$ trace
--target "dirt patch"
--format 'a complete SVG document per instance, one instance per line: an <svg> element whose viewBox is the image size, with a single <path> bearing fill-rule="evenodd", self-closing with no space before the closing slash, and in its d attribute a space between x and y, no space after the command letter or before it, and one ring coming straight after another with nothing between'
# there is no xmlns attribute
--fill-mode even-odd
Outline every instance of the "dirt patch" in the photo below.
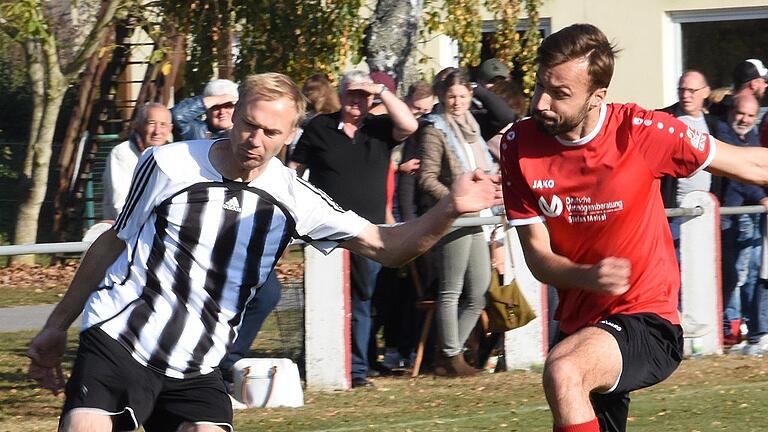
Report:
<svg viewBox="0 0 768 432"><path fill-rule="evenodd" d="M77 268L78 263L71 263L50 266L32 265L16 265L3 268L0 268L0 287L9 288L33 288L47 290L58 288L65 288L74 275Z"/></svg>

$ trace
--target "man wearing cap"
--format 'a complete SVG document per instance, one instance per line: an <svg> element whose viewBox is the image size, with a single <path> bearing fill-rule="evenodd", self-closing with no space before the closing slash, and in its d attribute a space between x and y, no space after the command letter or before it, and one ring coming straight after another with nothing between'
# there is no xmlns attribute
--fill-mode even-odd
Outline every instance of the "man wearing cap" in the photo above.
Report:
<svg viewBox="0 0 768 432"><path fill-rule="evenodd" d="M768 87L768 70L760 59L749 59L739 63L734 70L734 87L735 91L733 97L736 98L745 94L751 94L755 96L759 103L764 96Z"/></svg>
<svg viewBox="0 0 768 432"><path fill-rule="evenodd" d="M477 82L487 88L491 87L498 82L508 79L510 72L507 66L503 62L496 58L491 58L482 62L477 72Z"/></svg>
<svg viewBox="0 0 768 432"><path fill-rule="evenodd" d="M733 94L725 98L721 103L710 106L710 113L719 117L725 119L732 105L732 101L739 96L748 95L752 95L757 99L758 103L762 102L764 96L768 87L768 69L761 60L755 59L747 59L737 64L733 72ZM757 120L758 125L765 113L766 108L761 108Z"/></svg>
<svg viewBox="0 0 768 432"><path fill-rule="evenodd" d="M234 82L224 79L215 79L206 85L201 95L185 99L172 108L173 123L179 140L216 139L226 137L229 130L233 127L232 117L234 106L238 99L238 87ZM201 118L205 114L205 121Z"/></svg>
<svg viewBox="0 0 768 432"><path fill-rule="evenodd" d="M481 63L476 75L478 85L473 88L473 100L470 109L481 129L481 135L485 141L490 140L509 124L515 122L519 116L503 99L489 90L494 85L509 79L509 69L502 61L496 58L490 58Z"/></svg>
<svg viewBox="0 0 768 432"><path fill-rule="evenodd" d="M321 189L344 209L350 210L377 223L384 223L385 219L387 177L390 164L390 150L417 130L418 124L407 105L383 84L374 83L369 74L358 69L345 73L339 83L341 110L337 113L316 115L307 125L292 154L289 166L301 172L305 167L310 169L309 181ZM370 387L374 385L367 379L369 365L367 353L371 326L371 301L380 264L359 255L351 254L350 267L352 326L352 387ZM376 96L386 108L388 115L372 116L369 111Z"/></svg>

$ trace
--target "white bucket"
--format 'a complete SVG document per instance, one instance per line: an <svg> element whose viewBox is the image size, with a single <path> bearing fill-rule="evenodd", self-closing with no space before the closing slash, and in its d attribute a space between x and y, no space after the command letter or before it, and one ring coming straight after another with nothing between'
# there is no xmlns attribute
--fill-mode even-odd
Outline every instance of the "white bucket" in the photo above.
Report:
<svg viewBox="0 0 768 432"><path fill-rule="evenodd" d="M281 358L244 358L233 364L233 398L249 407L299 407L304 405L303 392L297 365L289 359Z"/></svg>

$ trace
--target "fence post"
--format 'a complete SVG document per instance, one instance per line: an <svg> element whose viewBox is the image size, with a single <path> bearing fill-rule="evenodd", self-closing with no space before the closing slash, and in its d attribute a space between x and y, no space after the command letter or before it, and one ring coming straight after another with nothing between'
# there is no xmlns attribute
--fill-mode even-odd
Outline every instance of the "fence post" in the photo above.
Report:
<svg viewBox="0 0 768 432"><path fill-rule="evenodd" d="M525 261L519 239L515 229L508 229L507 233L506 262L505 283L509 282L514 278L530 305L535 311L537 315L535 319L523 327L506 332L505 337L505 358L507 367L511 369L522 368L526 369L537 364L543 364L547 351L548 338L547 321L547 287L533 277Z"/></svg>
<svg viewBox="0 0 768 432"><path fill-rule="evenodd" d="M305 350L306 376L307 388L314 390L348 390L351 385L351 363L350 340L351 336L350 317L349 252L343 249L337 249L327 256L310 246L304 248L305 260Z"/></svg>
<svg viewBox="0 0 768 432"><path fill-rule="evenodd" d="M719 212L719 205L716 198L708 192L696 191L686 195L681 204L681 208L702 208L703 214L699 216L683 216L681 227L680 250L681 284L681 301L682 311L698 323L707 325L710 331L699 339L697 354L722 354L722 317L721 266L721 250ZM686 352L691 353L690 340L686 339Z"/></svg>

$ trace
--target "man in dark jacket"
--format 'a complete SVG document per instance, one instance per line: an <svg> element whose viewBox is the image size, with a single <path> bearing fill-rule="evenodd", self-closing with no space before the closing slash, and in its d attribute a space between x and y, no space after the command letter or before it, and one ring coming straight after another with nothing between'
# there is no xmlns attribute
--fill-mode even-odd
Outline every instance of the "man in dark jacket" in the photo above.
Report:
<svg viewBox="0 0 768 432"><path fill-rule="evenodd" d="M739 342L738 325L741 319L746 320L748 331L748 343L741 348L743 353L751 355L761 355L768 347L768 338L764 337L768 332L768 323L765 319L768 298L765 294L766 288L758 283L762 244L762 235L760 227L761 214L741 214L729 216L721 216L722 260L722 282L724 311L723 315L724 341L725 345L733 345ZM759 146L757 131L755 127L759 106L754 96L747 94L734 99L726 121L719 121L713 134L721 141L740 146ZM760 204L768 206L768 196L763 188L727 178L723 183L722 207ZM737 287L740 295L735 295Z"/></svg>

